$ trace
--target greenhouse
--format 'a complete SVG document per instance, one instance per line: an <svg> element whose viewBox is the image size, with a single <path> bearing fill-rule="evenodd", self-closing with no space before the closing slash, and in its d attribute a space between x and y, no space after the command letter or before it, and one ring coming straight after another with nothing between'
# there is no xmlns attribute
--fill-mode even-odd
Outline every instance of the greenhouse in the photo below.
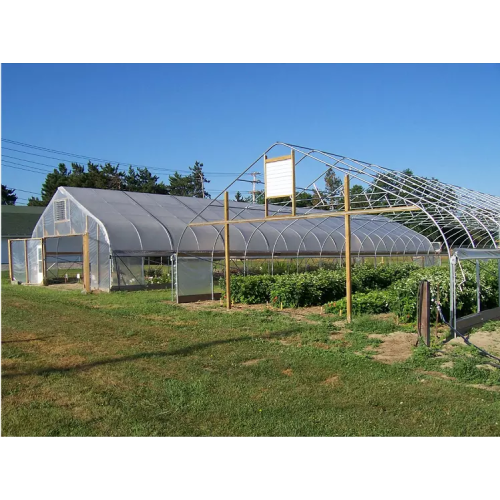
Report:
<svg viewBox="0 0 500 500"><path fill-rule="evenodd" d="M351 256L354 261L368 259L376 265L384 259L406 258L427 265L434 265L442 255L450 257L457 248L497 248L500 214L500 198L420 177L404 171L400 172L318 150L276 142L225 189L232 189L246 181L244 176L262 160L265 176L267 156L272 150L291 152L297 173L300 169L315 179L294 190L309 196L309 206L295 209L290 198L259 199L265 192L259 192L252 202L229 202L229 220L250 221L229 226L231 260L244 275L251 261L265 261L271 274L277 261L293 262L298 270L300 263L312 259L318 267L334 259L341 265L345 255L345 218L334 213L345 209L342 185L326 194L316 187L331 171L342 177L346 174L360 186L350 194L350 209L363 211L360 215L351 215ZM60 187L43 213L29 240L10 240L9 248L11 280L25 284L47 284L54 272L74 263L83 269L80 277L86 290L108 291L171 286L177 297L214 298L214 267L225 258L224 225L210 223L224 219L224 203L218 198L208 199L97 189ZM162 284L152 280L151 261L167 269L169 276ZM385 214L368 212L381 208L387 209ZM405 207L417 207L418 211L404 211Z"/></svg>
<svg viewBox="0 0 500 500"><path fill-rule="evenodd" d="M189 223L203 210L203 220L207 221L220 219L222 203L203 199L118 191L60 187L35 227L32 240L11 240L12 267L14 279L32 284L42 284L44 266L49 271L51 263L67 261L70 256L84 255L83 235L88 234L88 255L90 267L90 288L104 290L135 288L147 285L144 269L146 259L162 257L168 262L171 256L201 264L224 258L224 238L220 227L188 227ZM339 218L325 218L320 225L317 220L277 221L260 224L249 223L231 228L231 257L242 260L271 258L342 257L344 246L343 220ZM359 215L352 220L353 251L357 256L434 255L436 250L428 239L403 225L380 216ZM244 215L252 217L265 215L261 204L250 207L244 203L230 202L230 213L232 217ZM271 213L284 211L279 207L270 207ZM297 213L307 213L304 208Z"/></svg>

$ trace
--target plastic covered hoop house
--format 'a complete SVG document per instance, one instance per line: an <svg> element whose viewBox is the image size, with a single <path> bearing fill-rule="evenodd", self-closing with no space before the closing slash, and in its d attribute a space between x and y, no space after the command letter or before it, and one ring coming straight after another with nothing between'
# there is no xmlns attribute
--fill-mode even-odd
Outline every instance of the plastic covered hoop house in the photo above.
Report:
<svg viewBox="0 0 500 500"><path fill-rule="evenodd" d="M131 285L144 285L144 259L154 256L192 256L210 260L222 259L224 252L223 225L188 227L191 222L207 222L224 219L222 201L217 198L213 200L110 190L60 187L46 208L33 232L33 238L56 238L62 251L68 236L89 233L89 255L92 272L91 288L105 290ZM297 168L316 169L322 176L328 168L341 178L348 173L352 184L358 183L364 188L351 196L351 210L415 205L422 209L417 212L396 212L384 215L359 215L351 217L353 257L435 256L441 254L450 255L455 248L497 248L500 219L500 198L402 172L392 170L327 152L283 143L276 143L247 168L228 188L237 182L267 154L272 154L274 148L291 150L295 153ZM272 216L290 213L290 202L279 205L271 205L269 209L270 221L235 224L230 227L231 257L236 259L325 258L342 258L344 253L344 218L340 217L272 221ZM263 204L230 202L230 219L256 219L264 217ZM315 213L322 214L322 210L343 210L341 192L328 199L321 199L314 207L297 209L297 214ZM12 240L13 262L21 262L23 249ZM313 193L317 179L297 192Z"/></svg>

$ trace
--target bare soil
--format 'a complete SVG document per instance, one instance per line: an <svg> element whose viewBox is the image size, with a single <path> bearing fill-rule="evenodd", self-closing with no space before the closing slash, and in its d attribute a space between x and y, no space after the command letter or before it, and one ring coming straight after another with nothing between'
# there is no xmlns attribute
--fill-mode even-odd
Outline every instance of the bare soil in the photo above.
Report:
<svg viewBox="0 0 500 500"><path fill-rule="evenodd" d="M370 334L369 337L378 339L382 341L380 345L376 347L376 353L372 358L386 364L390 364L404 361L410 357L412 353L412 350L416 342L416 335L408 332L395 332L387 335L379 334Z"/></svg>
<svg viewBox="0 0 500 500"><path fill-rule="evenodd" d="M473 333L470 337L470 341L474 344L483 349L495 355L500 356L500 333L499 329L494 331L480 331ZM452 339L448 344L451 345L465 345L464 341L460 338Z"/></svg>
<svg viewBox="0 0 500 500"><path fill-rule="evenodd" d="M55 290L63 290L67 291L82 290L83 288L83 284L81 283L58 283L60 284L55 284L49 285L49 288Z"/></svg>

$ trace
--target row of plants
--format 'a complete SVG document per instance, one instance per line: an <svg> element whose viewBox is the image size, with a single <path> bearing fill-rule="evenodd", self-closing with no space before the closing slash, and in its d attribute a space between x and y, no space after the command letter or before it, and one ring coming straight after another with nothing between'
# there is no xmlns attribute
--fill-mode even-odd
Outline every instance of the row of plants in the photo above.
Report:
<svg viewBox="0 0 500 500"><path fill-rule="evenodd" d="M445 317L449 310L450 275L448 267L434 267L422 268L410 263L392 265L380 265L376 267L370 264L355 265L352 272L353 294L352 301L354 314L374 314L393 312L404 321L415 321L417 313L417 294L420 281L425 280L430 281L433 314L436 314L435 301L439 298ZM232 300L236 303L256 304L266 302L278 307L296 307L324 305L325 312L343 315L346 310L345 287L345 269L323 270L309 273L288 275L231 276ZM457 277L457 311L460 317L476 311L477 298L475 265L471 262L464 262ZM481 265L481 299L482 309L494 307L498 304L498 272L495 261ZM221 288L224 289L224 281L220 280Z"/></svg>
<svg viewBox="0 0 500 500"><path fill-rule="evenodd" d="M231 292L232 300L236 303L254 304L267 302L280 307L297 307L319 305L332 301L338 300L345 296L345 268L339 268L330 270L323 269L308 273L296 274L244 276L238 275L231 277ZM380 265L376 267L370 264L361 264L353 267L352 275L353 291L365 293L375 289L380 290L386 288L393 282L411 275L418 267L410 262L396 265ZM221 278L220 285L224 291L225 283Z"/></svg>

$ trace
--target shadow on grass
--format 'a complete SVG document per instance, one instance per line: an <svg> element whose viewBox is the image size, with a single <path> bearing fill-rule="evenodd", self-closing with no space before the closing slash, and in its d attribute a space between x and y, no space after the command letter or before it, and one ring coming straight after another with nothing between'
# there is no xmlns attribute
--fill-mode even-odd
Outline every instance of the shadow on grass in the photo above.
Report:
<svg viewBox="0 0 500 500"><path fill-rule="evenodd" d="M46 336L48 337L38 338L27 339L13 340L3 340L2 339L1 344L16 343L28 342L39 341L44 341L48 338L51 338L55 336Z"/></svg>
<svg viewBox="0 0 500 500"><path fill-rule="evenodd" d="M300 331L300 327L289 330L281 331L258 337L247 336L217 340L192 345L172 351L161 351L145 352L117 358L108 358L90 363L86 363L68 367L53 367L22 372L2 374L2 379L9 379L23 376L38 375L42 376L57 373L65 373L77 371L85 371L100 366L125 362L132 361L139 359L158 358L172 356L184 356L189 355L197 351L217 345L221 345L229 343L261 339L283 338L294 334Z"/></svg>

